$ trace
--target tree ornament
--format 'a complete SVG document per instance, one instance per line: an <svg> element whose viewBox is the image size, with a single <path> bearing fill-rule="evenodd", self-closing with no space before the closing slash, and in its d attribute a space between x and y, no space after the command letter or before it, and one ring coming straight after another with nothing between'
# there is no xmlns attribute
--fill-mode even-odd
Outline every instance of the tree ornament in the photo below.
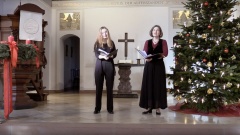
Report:
<svg viewBox="0 0 240 135"><path fill-rule="evenodd" d="M208 28L209 29L213 28L212 27L209 23Z"/></svg>
<svg viewBox="0 0 240 135"><path fill-rule="evenodd" d="M175 46L178 48L179 48L183 47L180 45Z"/></svg>
<svg viewBox="0 0 240 135"><path fill-rule="evenodd" d="M215 82L215 80L212 80L213 85Z"/></svg>
<svg viewBox="0 0 240 135"><path fill-rule="evenodd" d="M238 23L237 26L238 29L240 29L240 23Z"/></svg>
<svg viewBox="0 0 240 135"><path fill-rule="evenodd" d="M230 15L231 15L232 11L233 10L229 10L227 14Z"/></svg>
<svg viewBox="0 0 240 135"><path fill-rule="evenodd" d="M236 58L236 56L234 55L230 58L233 60L237 59Z"/></svg>
<svg viewBox="0 0 240 135"><path fill-rule="evenodd" d="M167 92L170 92L172 90L169 88L167 88Z"/></svg>
<svg viewBox="0 0 240 135"><path fill-rule="evenodd" d="M212 67L212 63L210 62L208 62L207 65L208 67Z"/></svg>
<svg viewBox="0 0 240 135"><path fill-rule="evenodd" d="M175 81L174 86L178 86L178 83L176 82Z"/></svg>
<svg viewBox="0 0 240 135"><path fill-rule="evenodd" d="M220 11L221 16L223 13L223 11Z"/></svg>
<svg viewBox="0 0 240 135"><path fill-rule="evenodd" d="M220 71L220 73L222 78L225 73L224 71Z"/></svg>
<svg viewBox="0 0 240 135"><path fill-rule="evenodd" d="M228 48L225 48L224 51L224 53L228 53L229 52Z"/></svg>
<svg viewBox="0 0 240 135"><path fill-rule="evenodd" d="M175 64L178 65L180 63L177 61L175 61Z"/></svg>
<svg viewBox="0 0 240 135"><path fill-rule="evenodd" d="M207 91L207 95L208 93L209 95L213 93L213 91L210 87Z"/></svg>
<svg viewBox="0 0 240 135"><path fill-rule="evenodd" d="M182 95L178 96L177 95L177 100L180 101L182 97L180 96Z"/></svg>
<svg viewBox="0 0 240 135"><path fill-rule="evenodd" d="M207 36L206 34L202 34L202 38L204 39L208 37Z"/></svg>
<svg viewBox="0 0 240 135"><path fill-rule="evenodd" d="M218 2L215 2L215 6L217 7L218 6Z"/></svg>
<svg viewBox="0 0 240 135"><path fill-rule="evenodd" d="M222 61L222 57L220 55L219 60L220 61Z"/></svg>
<svg viewBox="0 0 240 135"><path fill-rule="evenodd" d="M188 37L191 35L188 33L185 35Z"/></svg>
<svg viewBox="0 0 240 135"><path fill-rule="evenodd" d="M235 44L239 43L239 42L238 38L235 42Z"/></svg>
<svg viewBox="0 0 240 135"><path fill-rule="evenodd" d="M192 38L191 40L190 38L189 43L192 44L193 42Z"/></svg>
<svg viewBox="0 0 240 135"><path fill-rule="evenodd" d="M196 59L195 58L195 56L192 56L192 60Z"/></svg>
<svg viewBox="0 0 240 135"><path fill-rule="evenodd" d="M227 39L229 42L230 40L230 36L227 36L226 40Z"/></svg>
<svg viewBox="0 0 240 135"><path fill-rule="evenodd" d="M187 65L185 65L184 68L185 72L188 68Z"/></svg>
<svg viewBox="0 0 240 135"><path fill-rule="evenodd" d="M221 26L224 26L224 22L221 22Z"/></svg>
<svg viewBox="0 0 240 135"><path fill-rule="evenodd" d="M207 62L207 59L203 58L205 59L201 60L205 63Z"/></svg>
<svg viewBox="0 0 240 135"><path fill-rule="evenodd" d="M204 6L208 6L210 4L207 2L208 1L204 2Z"/></svg>
<svg viewBox="0 0 240 135"><path fill-rule="evenodd" d="M178 56L183 56L184 54L183 53L179 53Z"/></svg>
<svg viewBox="0 0 240 135"><path fill-rule="evenodd" d="M211 16L210 23L213 19Z"/></svg>
<svg viewBox="0 0 240 135"><path fill-rule="evenodd" d="M227 88L230 88L232 85L232 83L228 82L226 85Z"/></svg>
<svg viewBox="0 0 240 135"><path fill-rule="evenodd" d="M195 35L195 30L194 31L193 29L192 34Z"/></svg>
<svg viewBox="0 0 240 135"><path fill-rule="evenodd" d="M192 81L189 77L188 82L190 85Z"/></svg>
<svg viewBox="0 0 240 135"><path fill-rule="evenodd" d="M204 102L204 98L203 97L201 101L202 101L203 104Z"/></svg>

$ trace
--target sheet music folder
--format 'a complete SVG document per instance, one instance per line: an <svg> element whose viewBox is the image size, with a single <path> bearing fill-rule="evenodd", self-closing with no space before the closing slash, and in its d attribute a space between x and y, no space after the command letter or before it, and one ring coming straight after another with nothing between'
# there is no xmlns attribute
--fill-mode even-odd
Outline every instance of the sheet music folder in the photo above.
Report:
<svg viewBox="0 0 240 135"><path fill-rule="evenodd" d="M108 57L112 56L116 54L117 54L118 50L118 49L115 50L110 53L108 53L105 51L101 49L98 49L98 51L99 51Z"/></svg>
<svg viewBox="0 0 240 135"><path fill-rule="evenodd" d="M157 55L160 55L158 54L152 54L146 55L148 54L144 51L138 50L140 49L135 48L145 59L149 59Z"/></svg>

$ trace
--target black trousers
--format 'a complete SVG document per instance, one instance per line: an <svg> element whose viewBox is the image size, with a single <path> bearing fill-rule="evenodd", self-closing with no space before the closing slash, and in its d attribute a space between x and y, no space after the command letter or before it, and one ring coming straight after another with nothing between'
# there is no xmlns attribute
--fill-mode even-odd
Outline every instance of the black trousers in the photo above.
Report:
<svg viewBox="0 0 240 135"><path fill-rule="evenodd" d="M114 67L112 63L107 61L98 61L95 68L95 76L96 92L96 96L95 105L96 103L95 109L96 111L100 111L102 106L102 93L103 91L104 77L106 81L107 101L107 110L109 111L113 111L113 90L114 76L115 72Z"/></svg>

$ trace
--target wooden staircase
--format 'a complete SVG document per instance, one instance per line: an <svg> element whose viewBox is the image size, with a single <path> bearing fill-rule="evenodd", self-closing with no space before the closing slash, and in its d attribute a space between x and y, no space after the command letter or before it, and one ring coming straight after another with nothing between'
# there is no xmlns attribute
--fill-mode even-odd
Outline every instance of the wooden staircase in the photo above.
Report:
<svg viewBox="0 0 240 135"><path fill-rule="evenodd" d="M50 94L44 91L45 88L47 88L43 86L42 77L42 73L41 69L37 75L36 73L36 76L32 78L29 84L27 85L28 91L26 92L29 97L35 101L45 101L47 100L47 96Z"/></svg>

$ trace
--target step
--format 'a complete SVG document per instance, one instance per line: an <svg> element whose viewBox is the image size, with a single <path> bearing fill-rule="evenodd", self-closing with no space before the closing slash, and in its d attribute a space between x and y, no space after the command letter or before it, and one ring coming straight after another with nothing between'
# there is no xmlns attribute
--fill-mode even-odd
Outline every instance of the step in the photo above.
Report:
<svg viewBox="0 0 240 135"><path fill-rule="evenodd" d="M26 92L26 93L31 99L35 101L47 101L47 96L50 94L45 92L44 92L42 96L44 98L41 100L41 99L39 94L35 91L30 91Z"/></svg>

